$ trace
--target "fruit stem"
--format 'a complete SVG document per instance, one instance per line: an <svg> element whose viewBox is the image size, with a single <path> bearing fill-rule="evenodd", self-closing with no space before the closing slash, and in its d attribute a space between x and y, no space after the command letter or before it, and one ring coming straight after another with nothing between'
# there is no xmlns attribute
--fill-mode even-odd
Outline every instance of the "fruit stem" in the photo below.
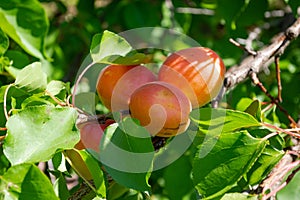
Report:
<svg viewBox="0 0 300 200"><path fill-rule="evenodd" d="M95 63L96 62L92 62L79 74L78 78L75 83L72 96L72 104L74 108L75 106L75 100L76 90L78 86L80 81L84 75Z"/></svg>

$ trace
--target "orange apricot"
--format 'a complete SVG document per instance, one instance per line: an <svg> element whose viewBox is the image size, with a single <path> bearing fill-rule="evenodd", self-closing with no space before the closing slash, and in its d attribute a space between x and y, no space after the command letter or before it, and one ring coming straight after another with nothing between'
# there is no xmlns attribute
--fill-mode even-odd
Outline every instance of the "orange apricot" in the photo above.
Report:
<svg viewBox="0 0 300 200"><path fill-rule="evenodd" d="M191 110L191 104L188 98L177 88L167 83L159 81L155 81L153 82L147 83L135 90L131 96L129 106L131 116L139 120L140 124L146 128L152 136L170 137L179 134L183 133L188 127L190 123L189 114Z"/></svg>
<svg viewBox="0 0 300 200"><path fill-rule="evenodd" d="M224 78L225 71L225 67L222 60L215 52L208 48L202 47L192 47L175 52L168 56L161 67L158 74L158 80L166 82L171 84L179 88L190 99L193 108L197 108L202 106L211 101L219 92L222 86Z"/></svg>
<svg viewBox="0 0 300 200"><path fill-rule="evenodd" d="M122 65L109 65L101 71L98 79L97 86L97 91L100 98L103 104L111 111L128 110L128 106L130 97L134 90L146 83L153 81L158 79L150 70L145 67L141 65L134 66Z"/></svg>

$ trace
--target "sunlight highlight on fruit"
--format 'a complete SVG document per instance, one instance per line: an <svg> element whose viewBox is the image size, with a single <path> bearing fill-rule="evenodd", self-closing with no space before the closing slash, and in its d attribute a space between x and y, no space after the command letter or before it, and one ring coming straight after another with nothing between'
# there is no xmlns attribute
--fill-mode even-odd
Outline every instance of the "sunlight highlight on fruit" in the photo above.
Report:
<svg viewBox="0 0 300 200"><path fill-rule="evenodd" d="M224 78L225 71L225 67L221 59L215 52L208 48L200 47L194 47L177 51L168 56L159 70L158 79L165 82L169 83L177 87L183 91L187 96L190 100L193 108L197 108L202 106L211 101L219 92L222 86Z"/></svg>

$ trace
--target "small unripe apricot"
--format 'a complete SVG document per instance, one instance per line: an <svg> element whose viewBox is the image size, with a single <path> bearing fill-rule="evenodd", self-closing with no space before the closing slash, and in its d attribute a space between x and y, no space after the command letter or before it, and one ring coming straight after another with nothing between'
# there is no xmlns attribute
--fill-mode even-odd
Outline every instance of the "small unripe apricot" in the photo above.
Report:
<svg viewBox="0 0 300 200"><path fill-rule="evenodd" d="M99 152L99 147L101 139L104 133L105 128L116 121L109 119L107 120L106 120L104 124L99 124L99 122L97 121L92 121L85 124L79 128L80 130L80 142L76 144L75 148L80 150L83 149L91 149L97 152Z"/></svg>
<svg viewBox="0 0 300 200"><path fill-rule="evenodd" d="M224 78L225 71L225 67L221 59L215 52L208 48L200 47L192 47L175 52L168 56L161 67L158 74L158 80L167 82L177 87L184 92L186 96L190 99L193 108L197 108L202 106L211 101L219 92L222 86Z"/></svg>
<svg viewBox="0 0 300 200"><path fill-rule="evenodd" d="M100 98L103 104L111 111L128 110L128 106L130 97L134 90L146 83L157 80L157 78L150 70L143 66L139 65L135 66L121 65L109 65L101 71L98 79L97 86L97 91Z"/></svg>
<svg viewBox="0 0 300 200"><path fill-rule="evenodd" d="M129 107L131 116L139 120L140 124L146 128L152 136L170 137L184 132L188 127L190 122L189 115L191 108L191 104L188 98L184 94L184 93L177 88L167 83L159 81L156 81L148 83L135 90L131 97Z"/></svg>

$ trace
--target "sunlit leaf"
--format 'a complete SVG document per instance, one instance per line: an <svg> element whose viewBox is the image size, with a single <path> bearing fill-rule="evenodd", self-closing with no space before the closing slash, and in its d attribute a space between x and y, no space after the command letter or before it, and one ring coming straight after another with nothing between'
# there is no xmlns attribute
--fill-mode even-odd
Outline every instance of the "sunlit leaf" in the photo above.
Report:
<svg viewBox="0 0 300 200"><path fill-rule="evenodd" d="M52 157L57 150L72 148L79 140L79 134L75 126L75 122L78 114L74 108L58 108L47 106L35 106L33 107L28 107L10 117L7 122L7 136L4 142L4 152L10 162L14 165L21 163L47 161Z"/></svg>
<svg viewBox="0 0 300 200"><path fill-rule="evenodd" d="M9 40L7 36L2 30L0 27L0 56L4 54L8 48L9 46Z"/></svg>
<svg viewBox="0 0 300 200"><path fill-rule="evenodd" d="M216 141L212 149L210 146L212 143L208 141L198 146L199 150L195 157L193 167L193 178L195 186L201 196L210 199L220 196L233 187L252 166L265 148L266 142L265 140L253 138L247 131L235 132L223 133L218 136L208 139ZM208 148L211 150L203 157L200 150L204 148Z"/></svg>
<svg viewBox="0 0 300 200"><path fill-rule="evenodd" d="M66 86L67 84L61 81L54 80L50 81L47 85L46 90L48 95L57 96L62 99L64 99L66 95L67 86Z"/></svg>
<svg viewBox="0 0 300 200"><path fill-rule="evenodd" d="M38 167L33 164L22 164L16 165L11 167L3 176L0 176L0 197L2 196L6 200L31 199L42 200L49 199L54 200L58 200L58 197L56 196L50 181L42 171Z"/></svg>
<svg viewBox="0 0 300 200"><path fill-rule="evenodd" d="M15 85L19 87L19 88L31 93L31 92L35 93L36 92L40 92L45 90L47 86L47 76L45 72L43 72L40 62L35 62L31 64L22 69L18 74L15 81Z"/></svg>
<svg viewBox="0 0 300 200"><path fill-rule="evenodd" d="M44 40L48 31L49 22L47 17L45 11L42 6L38 1L34 0L29 0L25 1L21 0L0 0L0 28L10 37L17 43L28 53L40 59L44 59L47 57L45 53L44 46Z"/></svg>
<svg viewBox="0 0 300 200"><path fill-rule="evenodd" d="M147 56L141 53L138 53L133 50L131 46L125 39L118 35L112 32L108 31L104 31L102 34L98 34L94 35L90 49L91 53L91 56L94 62L104 63L109 64L125 64L129 65L142 63L147 62L148 58Z"/></svg>
<svg viewBox="0 0 300 200"><path fill-rule="evenodd" d="M200 109L193 110L190 115L191 118L193 122L194 122L199 126L199 130L204 133L207 133L216 130L220 132L228 132L247 127L260 126L260 123L251 115L247 113L239 111L227 109L200 108Z"/></svg>
<svg viewBox="0 0 300 200"><path fill-rule="evenodd" d="M103 34L96 34L93 38L92 43L90 47L91 53L92 58L94 62L98 62L105 58L105 57L115 55L124 56L131 51L132 51L132 47L130 45L125 39L121 37L116 34L109 31L104 31Z"/></svg>
<svg viewBox="0 0 300 200"><path fill-rule="evenodd" d="M280 160L284 155L285 153L284 151L280 151L270 146L267 146L254 164L247 174L247 181L249 185L254 185L260 183L269 173L273 168Z"/></svg>
<svg viewBox="0 0 300 200"><path fill-rule="evenodd" d="M236 107L237 110L245 112L250 114L258 119L260 119L261 112L260 109L260 104L258 100L253 100L249 98L242 98L238 103Z"/></svg>

